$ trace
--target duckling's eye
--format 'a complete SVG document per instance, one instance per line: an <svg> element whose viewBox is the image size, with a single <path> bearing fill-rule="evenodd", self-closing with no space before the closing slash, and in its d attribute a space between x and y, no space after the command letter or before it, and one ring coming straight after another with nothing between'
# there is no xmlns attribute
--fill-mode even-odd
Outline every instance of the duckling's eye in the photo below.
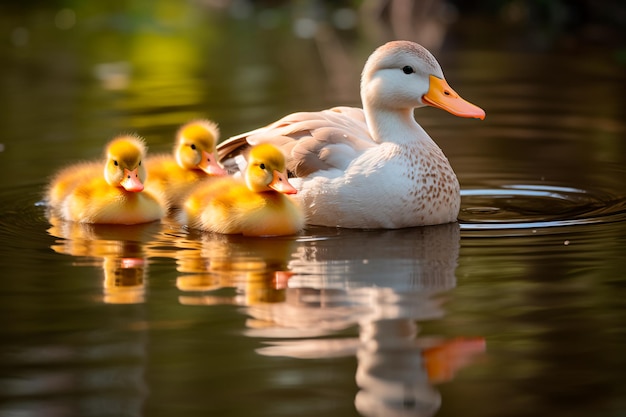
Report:
<svg viewBox="0 0 626 417"><path fill-rule="evenodd" d="M115 166L118 166L118 164L119 166L118 161L115 160L113 161Z"/></svg>
<svg viewBox="0 0 626 417"><path fill-rule="evenodd" d="M196 150L196 145L194 144L190 144L190 146L192 150Z"/></svg>
<svg viewBox="0 0 626 417"><path fill-rule="evenodd" d="M138 166L141 166L141 159L138 164Z"/></svg>
<svg viewBox="0 0 626 417"><path fill-rule="evenodd" d="M262 163L259 165L260 169L265 170L266 168L266 167L264 163Z"/></svg>
<svg viewBox="0 0 626 417"><path fill-rule="evenodd" d="M404 66L402 69L405 74L410 74L414 73L414 69L410 66L406 65L408 66Z"/></svg>

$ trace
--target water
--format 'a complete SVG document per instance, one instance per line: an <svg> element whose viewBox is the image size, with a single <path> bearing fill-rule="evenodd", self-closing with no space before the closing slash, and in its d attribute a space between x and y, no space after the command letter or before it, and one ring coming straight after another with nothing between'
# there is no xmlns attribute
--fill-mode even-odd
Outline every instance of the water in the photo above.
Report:
<svg viewBox="0 0 626 417"><path fill-rule="evenodd" d="M3 47L0 160L0 261L3 266L0 311L0 416L149 416L194 415L315 416L426 415L449 416L614 416L626 413L625 315L626 217L624 90L626 76L613 49L600 46L578 51L552 46L512 48L506 31L500 40L462 20L442 30L444 45L427 36L453 88L488 111L485 122L458 119L435 109L417 110L418 119L446 152L461 182L463 199L459 224L391 231L368 231L309 228L301 236L269 239L217 236L184 229L172 221L133 227L80 226L49 219L41 199L48 176L67 163L99 156L103 144L119 131L135 131L146 137L152 151L168 151L177 126L194 117L210 117L220 122L224 137L264 124L294 110L358 104L358 73L369 52L385 40L378 27L331 31L312 39L293 37L285 12L269 12L241 21L191 3L182 8L163 1L121 10L42 8L5 10L1 24L10 40Z"/></svg>

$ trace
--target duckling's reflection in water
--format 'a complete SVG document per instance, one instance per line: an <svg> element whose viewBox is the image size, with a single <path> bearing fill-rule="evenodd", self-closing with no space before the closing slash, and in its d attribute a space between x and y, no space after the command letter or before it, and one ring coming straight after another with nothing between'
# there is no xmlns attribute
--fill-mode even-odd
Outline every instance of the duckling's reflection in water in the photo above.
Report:
<svg viewBox="0 0 626 417"><path fill-rule="evenodd" d="M182 274L177 280L177 287L182 291L195 293L179 297L179 301L183 304L195 305L230 304L252 305L260 303L276 303L284 301L284 290L290 275L287 264L295 248L296 242L293 237L260 238L235 235L223 235L197 231L192 231L186 239L187 247L177 253L177 270ZM214 295L214 291L227 288L236 288L236 295L232 297Z"/></svg>
<svg viewBox="0 0 626 417"><path fill-rule="evenodd" d="M142 415L149 391L145 377L149 354L149 335L147 331L145 309L141 308L124 309L123 321L117 321L115 313L111 317L95 315L89 317L95 319L89 327L72 327L70 338L64 333L46 339L44 346L34 345L32 350L36 353L32 360L45 364L29 373L30 385L38 385L37 381L48 381L51 368L58 368L53 384L40 383L42 392L29 401L39 401L43 404L40 415L94 415L102 413L103 400L110 415ZM78 266L95 267L102 272L102 302L116 304L135 304L144 302L148 261L143 247L161 226L158 222L139 225L98 225L64 221L49 215L50 227L47 232L57 240L50 247L58 253L75 257L73 263ZM23 403L18 402L22 407L15 415L30 415L23 407ZM64 394L72 400L59 402L59 396ZM56 409L60 403L69 409ZM59 357L66 366L59 368ZM42 351L55 353L45 355L41 358Z"/></svg>
<svg viewBox="0 0 626 417"><path fill-rule="evenodd" d="M103 299L104 303L121 304L128 304L141 303L145 301L146 286L146 279L148 271L148 262L144 247L148 241L161 227L158 222L135 225L112 225L92 224L64 221L51 215L49 219L51 226L48 230L49 235L59 238L51 247L55 252L82 258L77 264L88 266L96 266L101 268L103 273Z"/></svg>
<svg viewBox="0 0 626 417"><path fill-rule="evenodd" d="M182 297L180 302L202 304L230 302L245 305L249 318L245 334L252 337L280 339L257 351L260 355L305 358L320 358L356 355L358 360L356 382L360 389L355 399L355 406L362 415L432 415L440 408L441 396L433 385L453 378L456 371L464 366L485 349L484 339L479 337L450 339L431 337L418 337L418 322L440 318L444 315L442 294L456 287L455 272L459 248L459 224L386 231L362 231L342 229L321 229L311 238L301 237L295 253L290 252L290 240L277 241L285 246L280 257L266 245L274 240L264 240L261 246L247 239L235 243L230 237L227 245L213 237L204 242L199 268L206 274L179 278L179 288L183 290L212 290L229 286L238 287L238 296L229 298L209 296ZM358 325L359 338L315 337L328 335ZM198 276L204 277L206 286L188 284L202 282ZM185 260L179 266L190 264Z"/></svg>

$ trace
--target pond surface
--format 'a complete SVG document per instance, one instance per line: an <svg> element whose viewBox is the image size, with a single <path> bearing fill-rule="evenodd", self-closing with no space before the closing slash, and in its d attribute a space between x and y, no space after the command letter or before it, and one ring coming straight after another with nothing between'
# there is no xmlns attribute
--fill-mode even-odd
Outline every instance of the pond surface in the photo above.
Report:
<svg viewBox="0 0 626 417"><path fill-rule="evenodd" d="M272 10L248 16L246 9L216 11L196 3L158 1L121 10L91 10L87 3L75 9L53 8L14 9L3 12L2 81L0 157L0 259L3 271L0 292L0 416L460 416L617 416L626 413L626 121L626 71L612 48L512 48L506 30L499 40L488 29L462 19L414 38L432 49L453 88L488 112L485 121L459 119L435 109L419 109L415 116L447 154L461 182L463 201L459 224L385 231L310 228L297 237L263 239L211 235L188 230L172 221L129 227L76 225L48 218L41 194L50 175L67 163L99 157L106 141L119 132L139 132L154 152L169 151L177 127L195 116L219 121L224 138L265 124L295 110L314 110L337 105L359 105L358 76L364 61L373 49L387 40L392 26L362 22L348 31L320 25L316 37L306 38L308 20L297 19L299 11Z"/></svg>

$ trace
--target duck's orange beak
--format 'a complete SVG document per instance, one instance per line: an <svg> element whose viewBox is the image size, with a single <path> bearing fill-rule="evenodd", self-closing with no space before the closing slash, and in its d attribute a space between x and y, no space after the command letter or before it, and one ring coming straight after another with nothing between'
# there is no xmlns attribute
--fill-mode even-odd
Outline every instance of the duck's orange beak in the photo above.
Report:
<svg viewBox="0 0 626 417"><path fill-rule="evenodd" d="M206 173L210 175L218 176L222 176L227 175L227 171L223 168L217 163L217 159L214 153L211 154L203 150L202 153L202 158L198 166L202 170Z"/></svg>
<svg viewBox="0 0 626 417"><path fill-rule="evenodd" d="M138 176L138 172L139 168L137 168L131 171L125 168L124 171L124 178L120 184L126 191L133 192L140 192L145 188Z"/></svg>
<svg viewBox="0 0 626 417"><path fill-rule="evenodd" d="M292 186L289 182L286 173L282 173L278 171L274 171L272 180L268 186L276 191L286 194L297 194L297 189Z"/></svg>
<svg viewBox="0 0 626 417"><path fill-rule="evenodd" d="M476 118L483 120L485 117L485 111L479 107L461 98L448 84L445 79L439 78L431 74L429 77L430 82L428 92L422 97L422 101L428 105L439 108L459 117Z"/></svg>
<svg viewBox="0 0 626 417"><path fill-rule="evenodd" d="M452 380L456 372L470 363L477 356L485 352L486 348L486 342L484 338L480 337L474 337L472 338L460 338L449 340L424 350L422 352L429 381L433 383L440 383Z"/></svg>

